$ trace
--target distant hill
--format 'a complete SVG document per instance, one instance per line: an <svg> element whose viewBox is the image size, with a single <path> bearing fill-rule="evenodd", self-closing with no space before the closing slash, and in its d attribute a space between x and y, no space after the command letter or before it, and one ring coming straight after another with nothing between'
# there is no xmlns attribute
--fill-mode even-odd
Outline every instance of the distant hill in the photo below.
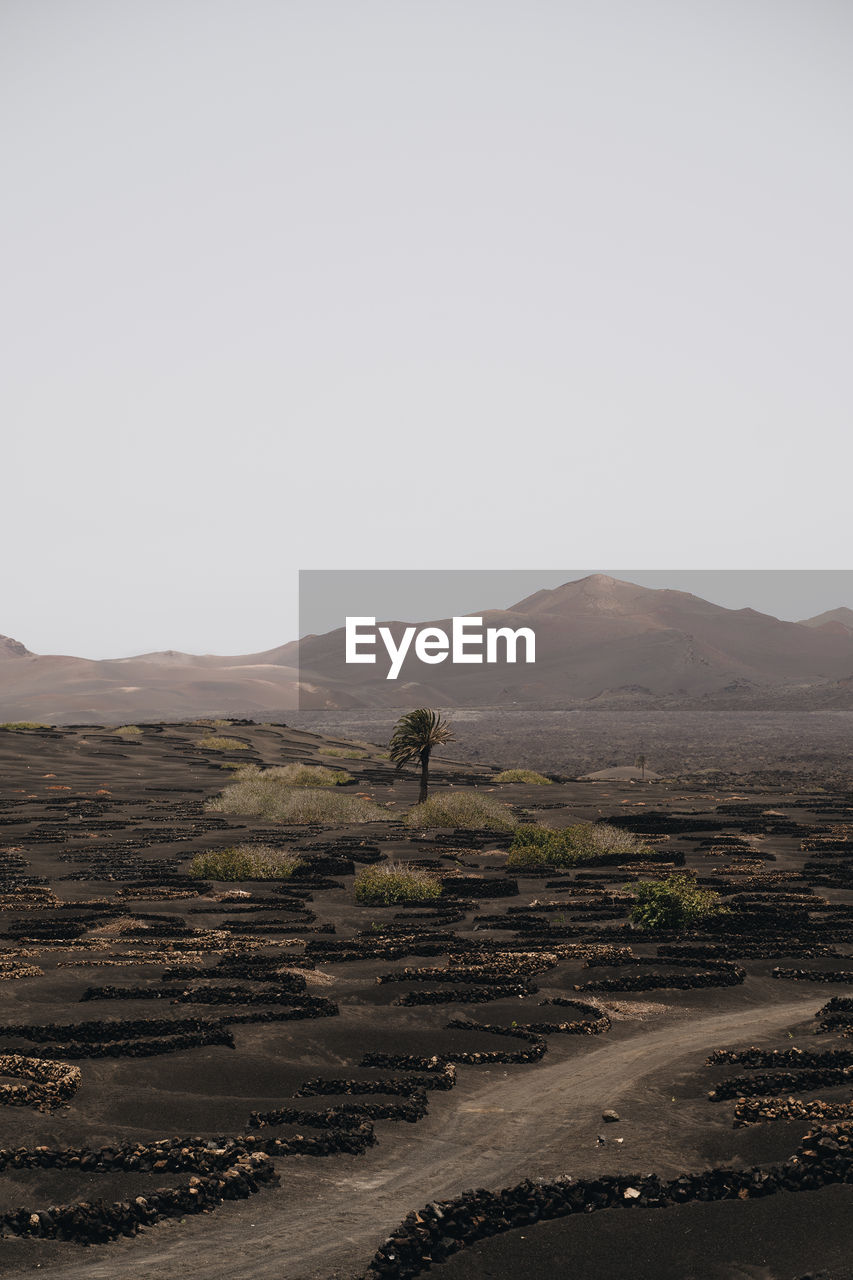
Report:
<svg viewBox="0 0 853 1280"><path fill-rule="evenodd" d="M853 610L845 606L823 613L803 621L800 625L827 630L837 633L841 631L846 631L853 635Z"/></svg>
<svg viewBox="0 0 853 1280"><path fill-rule="evenodd" d="M678 701L729 707L786 701L799 707L853 706L853 610L840 608L801 622L786 622L748 608L733 611L681 591L648 589L597 573L551 590L540 591L507 609L483 612L485 626L533 627L537 638L537 662L530 666L476 666L427 665L408 658L398 681L385 680L386 665L346 667L342 629L252 655L224 657L167 651L104 661L33 654L17 641L0 638L0 720L29 719L52 723L136 721L222 715L274 718L295 707L300 691L302 709L438 706L617 704L650 706ZM386 623L397 637L405 623ZM431 623L450 630L448 618Z"/></svg>
<svg viewBox="0 0 853 1280"><path fill-rule="evenodd" d="M29 720L55 724L84 723L130 723L147 720L178 720L202 716L229 716L275 719L297 703L297 671L292 667L266 661L263 655L240 657L200 656L171 651L100 661L64 656L36 656L16 641L0 641L0 721Z"/></svg>

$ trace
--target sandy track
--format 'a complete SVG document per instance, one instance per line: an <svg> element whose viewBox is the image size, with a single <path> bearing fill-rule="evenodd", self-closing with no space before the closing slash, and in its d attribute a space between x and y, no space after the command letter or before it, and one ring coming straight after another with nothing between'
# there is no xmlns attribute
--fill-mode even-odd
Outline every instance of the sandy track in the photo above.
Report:
<svg viewBox="0 0 853 1280"><path fill-rule="evenodd" d="M814 1014L814 994L767 1008L668 1016L665 1023L641 1024L617 1042L606 1037L586 1054L509 1069L496 1080L494 1071L477 1087L478 1068L462 1068L466 1087L433 1097L430 1117L419 1125L382 1126L379 1146L357 1161L339 1162L335 1156L291 1172L292 1162L279 1161L282 1187L184 1223L158 1226L136 1238L86 1252L85 1260L44 1269L68 1280L213 1280L226 1275L232 1280L349 1280L361 1273L376 1247L410 1210L474 1186L497 1188L537 1174L582 1173L574 1153L587 1149L601 1109L649 1085L653 1077L670 1077L676 1062L699 1066L703 1055L722 1045L755 1041ZM676 1152L666 1144L668 1123L662 1119L652 1150L637 1161L640 1169L663 1168ZM8 1280L33 1273L23 1270L7 1273Z"/></svg>

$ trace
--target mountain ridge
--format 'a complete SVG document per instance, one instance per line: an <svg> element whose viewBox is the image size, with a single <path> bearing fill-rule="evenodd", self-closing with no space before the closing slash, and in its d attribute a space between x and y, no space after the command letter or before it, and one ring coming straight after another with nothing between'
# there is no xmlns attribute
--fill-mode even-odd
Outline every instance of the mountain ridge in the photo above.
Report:
<svg viewBox="0 0 853 1280"><path fill-rule="evenodd" d="M0 636L0 719L31 719L52 722L172 719L210 715L271 715L295 709L300 695L302 708L412 705L415 701L446 706L561 705L613 699L692 700L783 698L853 701L853 611L843 606L800 622L784 621L751 608L732 610L684 591L642 587L599 573L536 592L506 609L483 610L484 626L533 627L537 638L536 666L482 666L426 665L408 657L398 681L386 681L387 665L346 667L341 628L253 654L224 656L165 650L124 658L93 660L61 655L35 655L17 640ZM391 621L386 624L397 638L407 624ZM450 619L423 622L449 629Z"/></svg>

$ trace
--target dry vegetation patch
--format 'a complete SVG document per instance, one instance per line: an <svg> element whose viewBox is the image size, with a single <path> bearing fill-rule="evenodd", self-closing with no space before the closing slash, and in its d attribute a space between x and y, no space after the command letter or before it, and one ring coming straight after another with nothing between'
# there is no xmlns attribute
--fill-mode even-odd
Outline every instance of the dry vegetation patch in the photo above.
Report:
<svg viewBox="0 0 853 1280"><path fill-rule="evenodd" d="M198 854L192 860L189 867L189 874L196 879L219 881L268 880L288 879L303 862L294 852L263 845L242 845Z"/></svg>
<svg viewBox="0 0 853 1280"><path fill-rule="evenodd" d="M319 767L290 765L266 770L251 767L238 773L233 783L206 805L207 811L215 813L257 815L282 824L331 826L387 820L391 817L388 811L366 797L334 794L334 787L340 781L349 781L351 776L341 771L329 770Z"/></svg>
<svg viewBox="0 0 853 1280"><path fill-rule="evenodd" d="M496 774L493 780L498 783L522 783L530 785L553 785L553 780L540 773L526 769L509 769Z"/></svg>
<svg viewBox="0 0 853 1280"><path fill-rule="evenodd" d="M210 734L199 739L197 745L202 748L207 750L222 751L245 751L249 749L248 744L232 737L214 735Z"/></svg>
<svg viewBox="0 0 853 1280"><path fill-rule="evenodd" d="M364 904L385 905L408 901L427 901L439 898L442 892L441 881L425 870L402 863L394 862L364 868L355 876L354 889L356 900Z"/></svg>
<svg viewBox="0 0 853 1280"><path fill-rule="evenodd" d="M517 826L507 861L508 867L524 868L573 866L605 856L616 855L628 858L642 855L648 851L641 841L629 831L604 823L588 823L579 823L557 830L535 823L527 823Z"/></svg>
<svg viewBox="0 0 853 1280"><path fill-rule="evenodd" d="M481 830L512 830L518 825L509 808L492 797L468 790L443 791L430 797L422 804L416 805L409 811L406 820L408 826L423 829L447 827L458 829Z"/></svg>

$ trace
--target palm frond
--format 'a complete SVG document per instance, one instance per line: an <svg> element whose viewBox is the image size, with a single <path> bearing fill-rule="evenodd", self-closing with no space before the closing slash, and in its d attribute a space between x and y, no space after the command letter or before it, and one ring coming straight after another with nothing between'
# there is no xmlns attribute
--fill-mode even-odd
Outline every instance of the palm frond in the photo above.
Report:
<svg viewBox="0 0 853 1280"><path fill-rule="evenodd" d="M455 740L450 724L436 712L427 708L419 708L400 718L395 727L389 746L390 758L398 768L422 756L425 751L431 751L434 746Z"/></svg>

